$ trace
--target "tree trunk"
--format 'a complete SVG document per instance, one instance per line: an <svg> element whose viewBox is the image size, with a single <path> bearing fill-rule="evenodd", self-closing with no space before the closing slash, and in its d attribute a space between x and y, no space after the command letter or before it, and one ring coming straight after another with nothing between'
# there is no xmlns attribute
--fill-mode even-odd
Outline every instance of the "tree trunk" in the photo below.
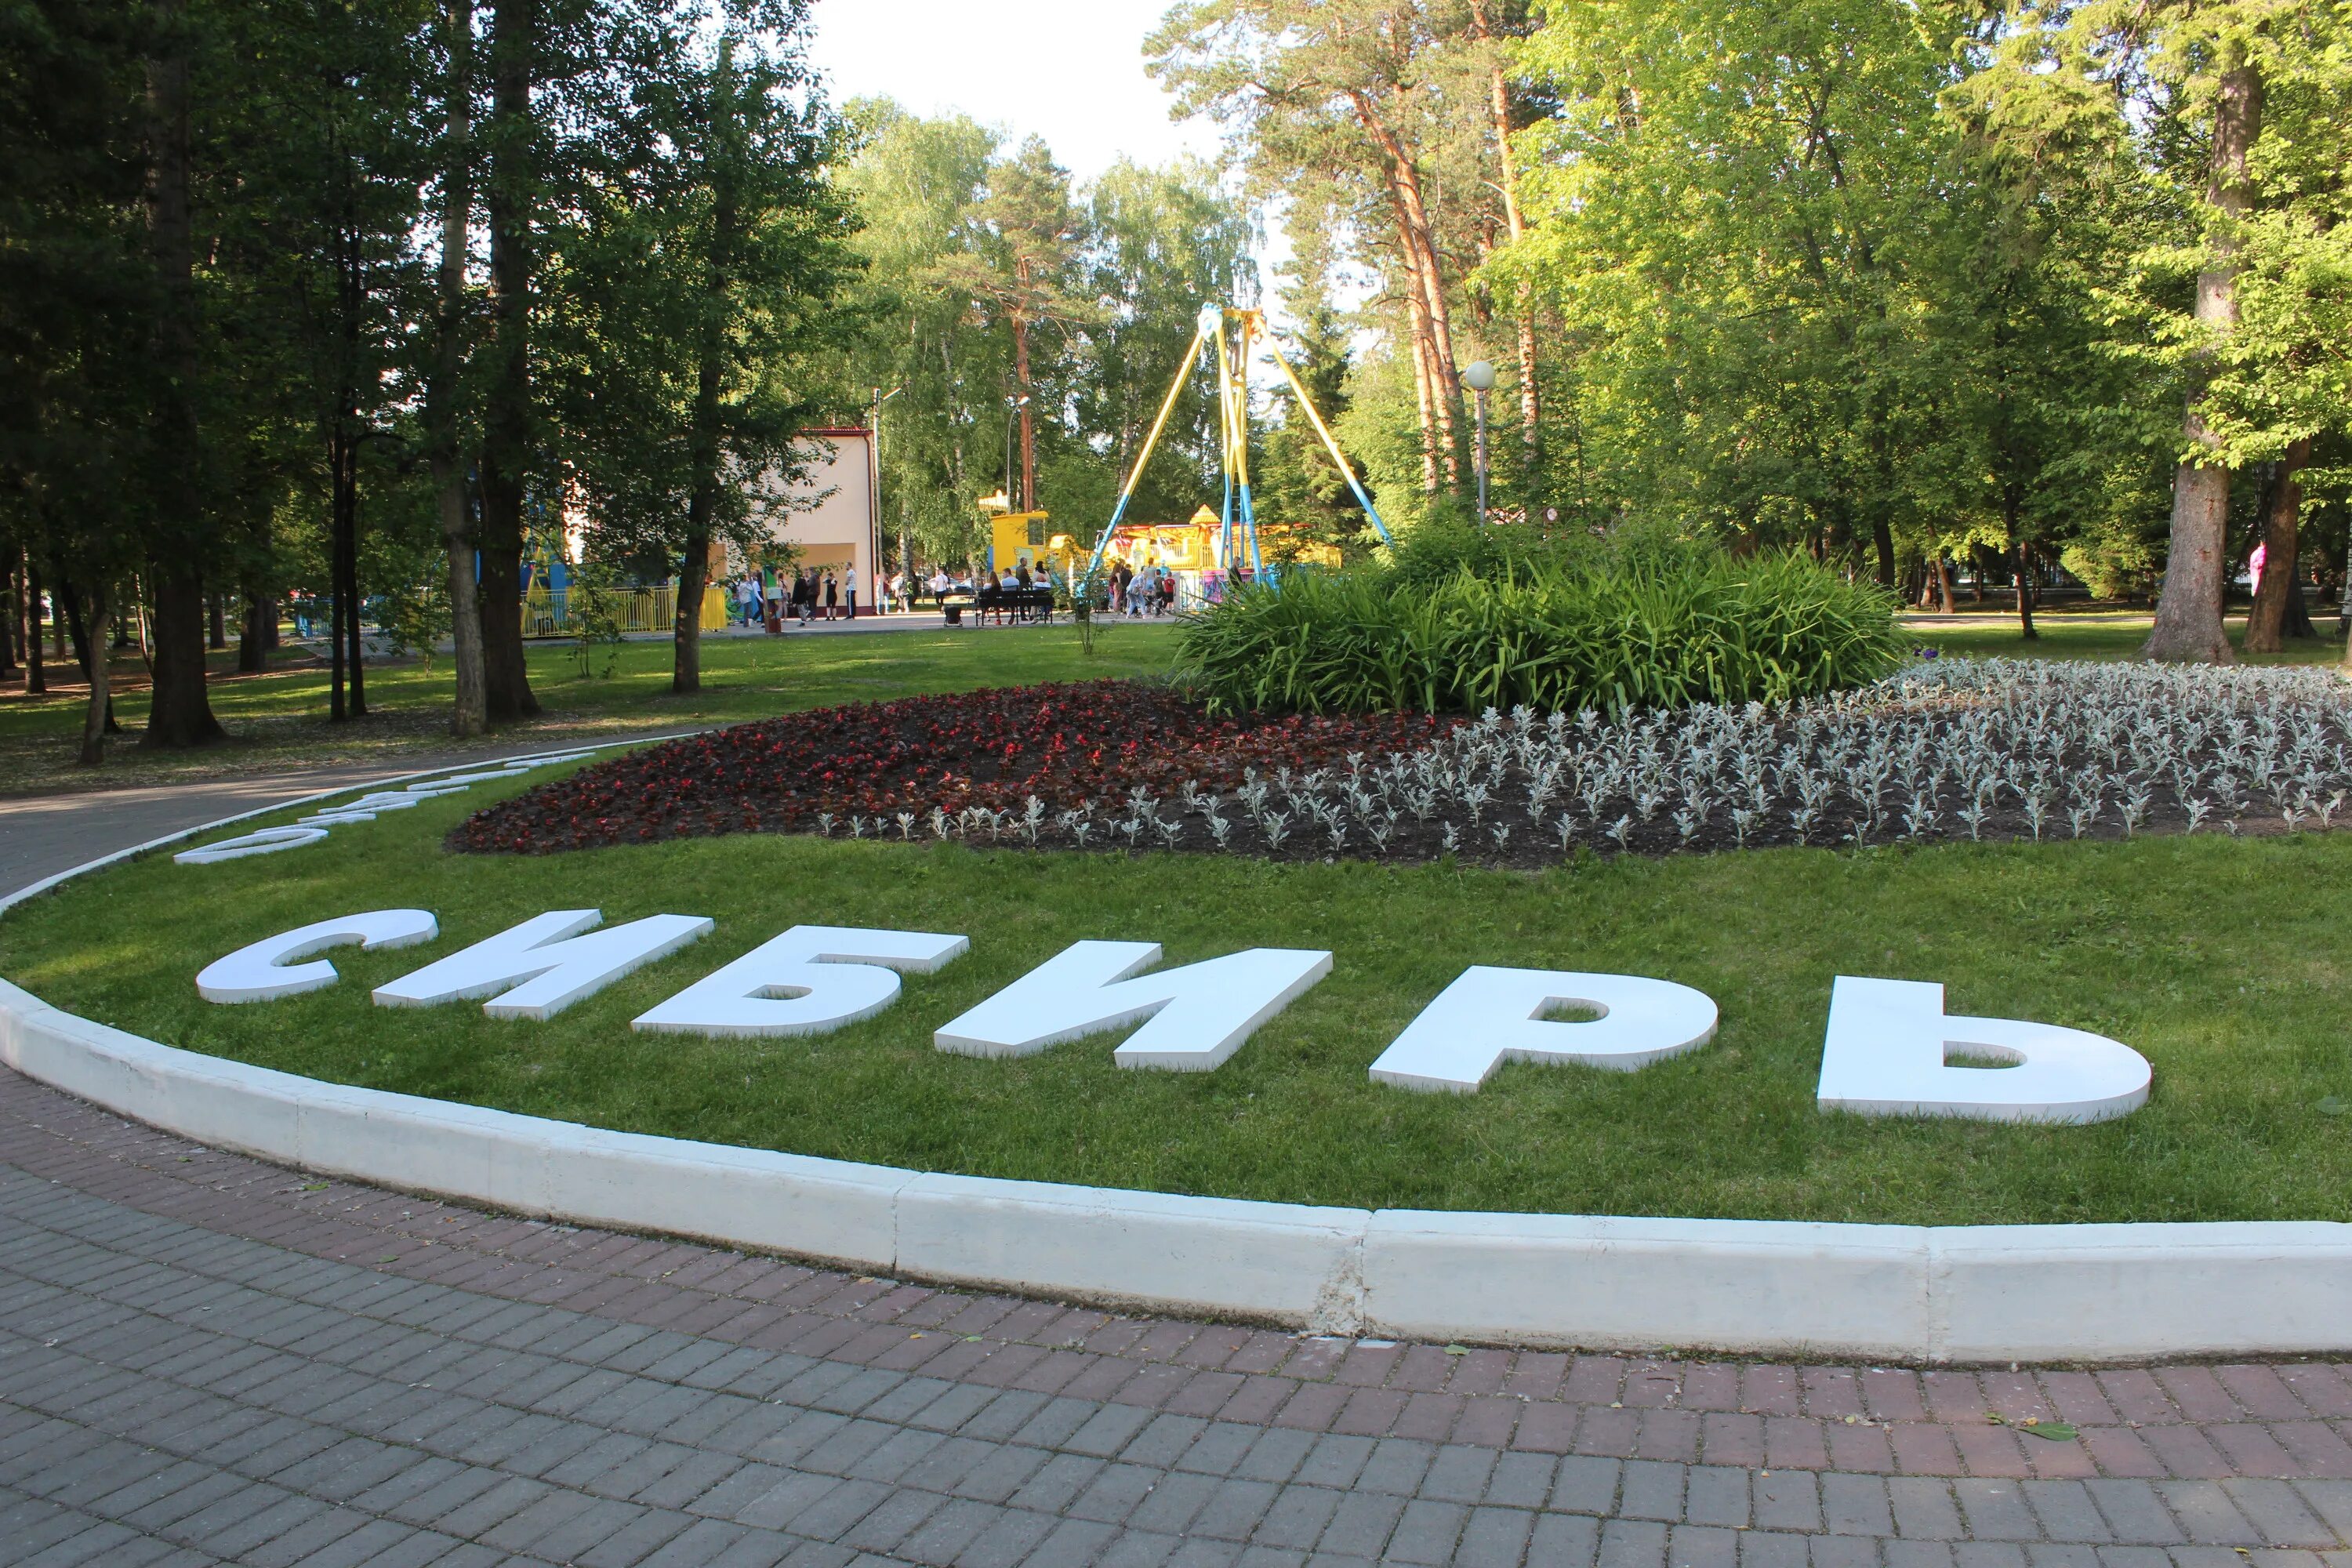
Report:
<svg viewBox="0 0 2352 1568"><path fill-rule="evenodd" d="M536 0L496 0L493 8L491 159L485 203L490 238L490 309L492 326L480 482L482 508L478 619L482 631L486 718L497 724L533 716L541 710L530 687L521 631L521 561L530 439L531 384L528 310L534 279L529 218L539 178L529 151L532 141L531 65L538 43Z"/></svg>
<svg viewBox="0 0 2352 1568"><path fill-rule="evenodd" d="M1377 114L1369 97L1359 90L1348 94L1361 125L1382 149L1388 166L1385 172L1400 241L1400 258L1406 270L1408 301L1416 334L1423 338L1429 379L1430 404L1448 487L1459 489L1462 455L1457 447L1462 399L1439 255L1431 236L1418 166L1401 137Z"/></svg>
<svg viewBox="0 0 2352 1568"><path fill-rule="evenodd" d="M226 735L205 701L205 598L194 562L157 566L150 574L153 648L150 717L142 742L142 748L184 748L216 742Z"/></svg>
<svg viewBox="0 0 2352 1568"><path fill-rule="evenodd" d="M350 527L353 451L339 409L329 437L331 496L329 584L330 602L329 636L331 660L330 721L342 723L352 715L347 696L347 659L350 644L344 630L352 610L346 589L346 559L352 544Z"/></svg>
<svg viewBox="0 0 2352 1568"><path fill-rule="evenodd" d="M2243 646L2247 653L2275 653L2281 651L2285 635L2311 635L2291 630L2292 610L2303 609L2298 555L2299 521L2303 493L2300 472L2309 460L2313 441L2308 436L2293 442L2283 456L2266 504L2263 523L2264 566L2248 616ZM2307 628L2307 613L2301 617Z"/></svg>
<svg viewBox="0 0 2352 1568"><path fill-rule="evenodd" d="M357 469L358 447L355 441L352 450L351 489L342 579L338 596L347 606L344 616L349 688L349 712L353 719L368 714L364 688L363 637L364 598L361 590L358 567L359 511Z"/></svg>
<svg viewBox="0 0 2352 1568"><path fill-rule="evenodd" d="M205 679L205 630L199 563L205 556L201 500L192 481L201 438L193 395L198 380L190 202L189 66L183 0L157 0L151 18L152 52L145 62L149 130L147 208L150 252L158 287L153 341L154 372L147 461L156 536L152 542L158 565L150 573L155 669L144 746L186 747L216 742L224 733L209 707ZM93 603L103 603L103 591L93 586Z"/></svg>
<svg viewBox="0 0 2352 1568"><path fill-rule="evenodd" d="M1406 291L1415 384L1417 413L1421 442L1423 494L1433 497L1439 489L1438 445L1426 331L1418 287L1409 281Z"/></svg>
<svg viewBox="0 0 2352 1568"><path fill-rule="evenodd" d="M109 612L103 589L95 589L90 595L90 610L85 637L88 653L85 667L90 683L78 760L79 765L90 768L103 763L105 736L116 727L111 710L110 676L106 662Z"/></svg>
<svg viewBox="0 0 2352 1568"><path fill-rule="evenodd" d="M1880 586L1892 589L1896 582L1895 550L1890 522L1882 516L1874 520L1872 526L1873 543L1875 559L1875 577Z"/></svg>
<svg viewBox="0 0 2352 1568"><path fill-rule="evenodd" d="M731 135L732 123L712 126L717 166L709 170L712 196L711 249L705 268L696 393L688 435L691 474L688 523L674 634L673 692L683 694L699 691L700 611L722 481L721 402L732 262L740 215L730 164L739 149L720 150L716 139ZM1027 403L1020 409L1024 486L1034 485L1034 456ZM1024 396L1029 389L1025 324L1015 313L1016 374ZM732 94L731 78L722 72L715 97ZM732 100L713 113L732 114Z"/></svg>
<svg viewBox="0 0 2352 1568"><path fill-rule="evenodd" d="M1021 488L1018 499L1007 495L1015 510L1035 510L1035 458L1027 313L1018 307L1012 312L1015 381L1020 400L1017 410ZM1029 277L1029 260L1024 257L1017 264L1017 277L1025 290Z"/></svg>
<svg viewBox="0 0 2352 1568"><path fill-rule="evenodd" d="M71 581L60 581L54 596L63 608L61 634L69 635L79 669L86 682L97 683L94 672L103 672L106 667L107 637L111 624L99 626L95 632L85 621L79 594ZM110 686L105 707L103 724L106 734L119 733L121 729L111 709Z"/></svg>
<svg viewBox="0 0 2352 1568"><path fill-rule="evenodd" d="M2032 616L2036 598L2032 578L2031 548L2027 541L2017 537L2013 522L2011 526L2012 550L2015 571L2015 604L2022 639L2039 639Z"/></svg>
<svg viewBox="0 0 2352 1568"><path fill-rule="evenodd" d="M1440 254L1436 247L1423 202L1419 168L1398 145L1393 180L1405 216L1403 230L1420 262L1415 274L1421 289L1429 329L1434 401L1448 486L1460 489L1465 456L1461 449L1464 403Z"/></svg>
<svg viewBox="0 0 2352 1568"><path fill-rule="evenodd" d="M268 595L248 595L242 621L238 647L237 668L244 673L266 672L271 639L268 631L275 617L275 600Z"/></svg>
<svg viewBox="0 0 2352 1568"><path fill-rule="evenodd" d="M0 624L0 676L14 675L22 646L19 639L24 587L19 563L15 558L16 552L13 549L7 552L8 557L5 576L0 578L0 596L6 600L6 615L5 624Z"/></svg>
<svg viewBox="0 0 2352 1568"><path fill-rule="evenodd" d="M26 692L27 696L46 694L47 689L45 667L41 617L43 591L37 563L28 550L24 562L25 591L21 600L24 619L26 659Z"/></svg>
<svg viewBox="0 0 2352 1568"><path fill-rule="evenodd" d="M1939 549L1935 555L1934 566L1935 581L1940 613L1946 616L1957 614L1952 578L1949 562Z"/></svg>
<svg viewBox="0 0 2352 1568"><path fill-rule="evenodd" d="M2184 442L2197 456L2177 466L2167 568L2153 629L2141 652L2148 658L2226 663L2233 657L2223 628L2222 581L2230 480L2218 436L2209 427L2199 408L2210 360L2194 373L2183 420ZM2207 199L2231 224L2247 211L2252 197L2247 176L2248 155L2261 131L2263 89L2259 70L2245 60L2240 45L2235 61L2221 74L2216 100ZM2195 314L2200 325L2217 337L2230 332L2239 318L2235 292L2237 241L2225 228L2210 239L2209 258L2197 281Z"/></svg>
<svg viewBox="0 0 2352 1568"><path fill-rule="evenodd" d="M682 554L674 620L673 691L681 694L699 692L700 609L709 582L709 537L707 531L696 531L692 525ZM698 510L699 494L690 503L690 510Z"/></svg>
<svg viewBox="0 0 2352 1568"><path fill-rule="evenodd" d="M216 592L208 595L206 607L208 626L207 645L209 651L225 651L228 646L226 634L225 594Z"/></svg>
<svg viewBox="0 0 2352 1568"><path fill-rule="evenodd" d="M446 10L449 74L445 89L445 164L434 357L425 392L426 446L436 489L451 614L455 692L450 732L460 739L479 736L488 729L484 677L483 632L477 595L476 567L467 478L460 445L458 404L463 375L466 265L472 204L471 58L474 15L472 0L448 0Z"/></svg>
<svg viewBox="0 0 2352 1568"><path fill-rule="evenodd" d="M1523 281L1517 289L1515 319L1519 374L1519 397L1522 429L1521 437L1528 475L1538 472L1540 413L1534 310L1531 285ZM1509 145L1510 102L1505 71L1497 65L1490 69L1491 107L1496 129L1501 195L1508 240L1516 243L1524 237L1524 219L1518 200L1516 170Z"/></svg>

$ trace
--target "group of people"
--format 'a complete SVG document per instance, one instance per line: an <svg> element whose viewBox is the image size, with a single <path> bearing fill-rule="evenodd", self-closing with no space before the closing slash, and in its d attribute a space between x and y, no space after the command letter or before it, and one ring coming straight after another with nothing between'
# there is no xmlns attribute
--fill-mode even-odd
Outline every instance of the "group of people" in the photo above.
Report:
<svg viewBox="0 0 2352 1568"><path fill-rule="evenodd" d="M794 573L774 596L778 619L793 619L804 626L820 616L829 622L838 615L854 621L858 614L859 575L854 565L845 570L804 568ZM732 589L732 605L740 625L756 627L768 618L769 596L762 576L756 572L747 573Z"/></svg>
<svg viewBox="0 0 2352 1568"><path fill-rule="evenodd" d="M1110 612L1134 617L1163 616L1174 608L1178 583L1173 573L1162 564L1148 563L1139 572L1122 561L1113 571L1110 581Z"/></svg>
<svg viewBox="0 0 2352 1568"><path fill-rule="evenodd" d="M747 572L728 589L733 620L743 626L757 627L767 620L772 597L777 618L804 626L814 620L856 619L859 612L860 575L856 566L804 568L793 572L772 595L761 572ZM968 576L951 575L943 565L934 567L928 579L901 568L877 581L880 613L911 609L927 587L935 603L944 605L950 595L973 594L991 586L1009 595L1036 589L1058 590L1063 585L1049 567L1019 562L995 572L979 571ZM1179 584L1173 571L1151 563L1139 569L1119 561L1104 583L1102 609L1134 618L1168 615L1176 604ZM1030 618L1024 607L1020 618Z"/></svg>

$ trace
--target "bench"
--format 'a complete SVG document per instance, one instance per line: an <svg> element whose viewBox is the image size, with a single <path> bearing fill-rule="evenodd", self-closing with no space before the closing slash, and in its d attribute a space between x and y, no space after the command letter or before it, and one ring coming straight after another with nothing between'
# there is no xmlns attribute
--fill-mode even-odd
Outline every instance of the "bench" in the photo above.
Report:
<svg viewBox="0 0 2352 1568"><path fill-rule="evenodd" d="M968 609L973 612L973 625L984 625L986 616L993 611L1001 626L1008 615L1027 612L1041 624L1050 624L1055 605L1055 591L1045 587L1007 590L984 584L965 599L943 601L941 608L945 623L950 626L962 625L962 613Z"/></svg>

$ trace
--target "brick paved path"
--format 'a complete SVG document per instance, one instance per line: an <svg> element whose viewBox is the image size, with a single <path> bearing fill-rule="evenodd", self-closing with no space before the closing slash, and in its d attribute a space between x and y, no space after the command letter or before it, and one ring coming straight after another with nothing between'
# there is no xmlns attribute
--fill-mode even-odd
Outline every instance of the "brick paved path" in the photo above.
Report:
<svg viewBox="0 0 2352 1568"><path fill-rule="evenodd" d="M2352 1565L2352 1363L1977 1373L1635 1359L1350 1342L1113 1314L830 1272L706 1247L517 1220L302 1174L194 1146L113 1118L0 1068L0 1564L1066 1564L1528 1563L1542 1568L2317 1568ZM118 803L88 801L70 824L81 858L161 830ZM2023 1434L2026 1419L2071 1422L2081 1436L2058 1442Z"/></svg>
<svg viewBox="0 0 2352 1568"><path fill-rule="evenodd" d="M182 1143L0 1071L0 1563L339 1564L938 1564L1492 1563L1567 1568L2352 1568L2352 1366L2319 1363L2013 1373L1748 1364L1384 1344L1146 1319L829 1272L722 1250L513 1219L302 1174ZM2081 1436L2053 1442L2021 1431L2024 1418L2074 1423Z"/></svg>

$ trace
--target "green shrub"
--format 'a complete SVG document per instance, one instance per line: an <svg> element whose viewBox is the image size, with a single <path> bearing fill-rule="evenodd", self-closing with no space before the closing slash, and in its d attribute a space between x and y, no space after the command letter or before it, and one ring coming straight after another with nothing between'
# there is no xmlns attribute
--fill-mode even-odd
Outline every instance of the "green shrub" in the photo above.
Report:
<svg viewBox="0 0 2352 1568"><path fill-rule="evenodd" d="M1904 650L1891 596L1794 555L1738 560L1679 546L1576 563L1520 560L1490 575L1459 563L1450 575L1428 580L1392 567L1248 585L1187 623L1181 637L1184 679L1216 709L1351 712L1402 709L1471 711L1528 704L1540 710L1606 710L1776 700L1865 683L1895 668Z"/></svg>

